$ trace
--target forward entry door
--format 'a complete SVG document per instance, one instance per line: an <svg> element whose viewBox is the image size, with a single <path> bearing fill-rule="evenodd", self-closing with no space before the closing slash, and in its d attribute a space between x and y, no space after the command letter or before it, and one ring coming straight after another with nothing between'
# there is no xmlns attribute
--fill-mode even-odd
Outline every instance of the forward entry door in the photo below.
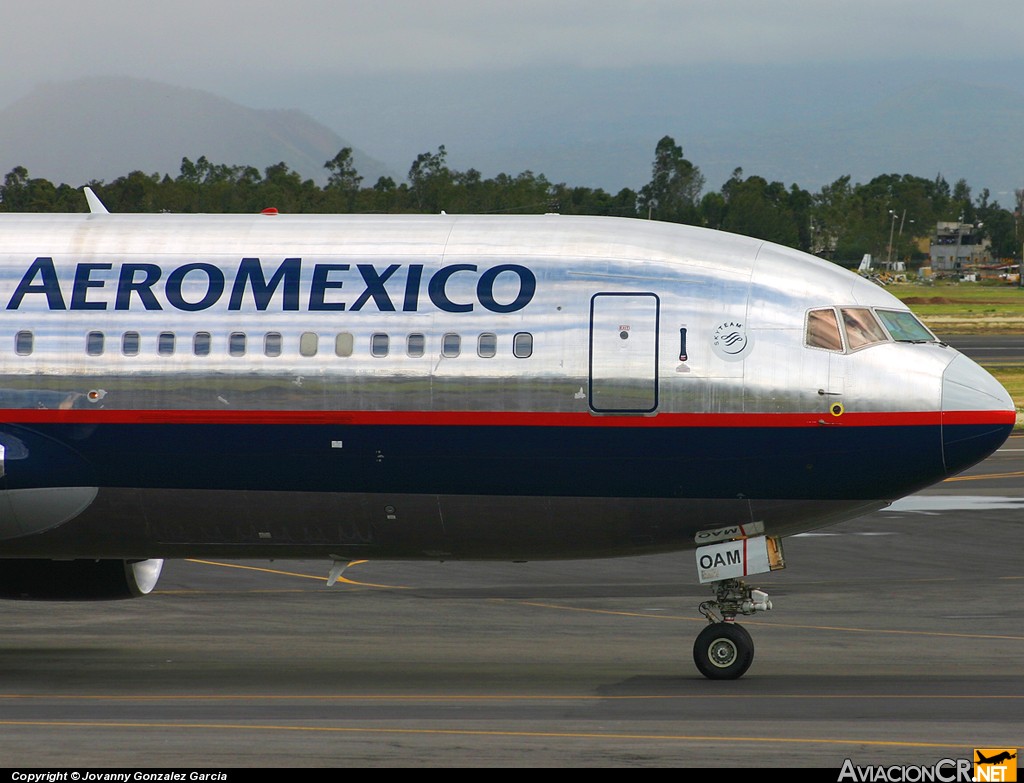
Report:
<svg viewBox="0 0 1024 783"><path fill-rule="evenodd" d="M599 293L592 296L590 328L590 383L589 400L592 411L604 413L650 413L656 410L658 402L658 366L659 298L653 293Z"/></svg>

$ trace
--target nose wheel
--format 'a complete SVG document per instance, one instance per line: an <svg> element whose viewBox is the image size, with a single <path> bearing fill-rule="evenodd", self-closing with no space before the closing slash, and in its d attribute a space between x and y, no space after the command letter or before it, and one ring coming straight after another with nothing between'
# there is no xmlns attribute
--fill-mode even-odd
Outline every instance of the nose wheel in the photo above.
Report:
<svg viewBox="0 0 1024 783"><path fill-rule="evenodd" d="M693 651L695 665L704 676L710 679L737 679L747 671L753 661L754 649L752 638L745 628L732 622L713 622L704 628L695 641Z"/></svg>
<svg viewBox="0 0 1024 783"><path fill-rule="evenodd" d="M751 615L757 612L771 610L771 602L763 591L751 588L739 579L725 579L711 583L716 599L704 602L698 607L709 623L698 636L694 644L693 653L695 665L706 678L718 680L737 679L748 670L754 658L754 643L748 631L734 622L736 615Z"/></svg>

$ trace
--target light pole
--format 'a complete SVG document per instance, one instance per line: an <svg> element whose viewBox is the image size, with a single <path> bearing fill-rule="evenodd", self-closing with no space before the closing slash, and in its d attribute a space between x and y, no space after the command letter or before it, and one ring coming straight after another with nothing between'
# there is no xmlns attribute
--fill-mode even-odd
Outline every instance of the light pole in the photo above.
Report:
<svg viewBox="0 0 1024 783"><path fill-rule="evenodd" d="M900 224L900 228L898 232L896 241L897 249L897 262L899 259L898 250L906 217L906 209L904 209L901 217ZM909 221L912 225L915 222L913 218Z"/></svg>
<svg viewBox="0 0 1024 783"><path fill-rule="evenodd" d="M890 209L889 211L891 218L890 234L888 248L887 268L890 272L892 268L893 236L897 214L895 210ZM902 222L901 224L901 232L902 230ZM905 216L905 210L904 212L904 218Z"/></svg>

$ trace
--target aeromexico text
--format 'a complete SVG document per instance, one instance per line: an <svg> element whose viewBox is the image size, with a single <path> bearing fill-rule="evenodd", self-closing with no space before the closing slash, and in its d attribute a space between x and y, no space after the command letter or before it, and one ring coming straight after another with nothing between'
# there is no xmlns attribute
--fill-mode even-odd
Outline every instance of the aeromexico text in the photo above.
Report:
<svg viewBox="0 0 1024 783"><path fill-rule="evenodd" d="M375 264L315 263L303 270L302 258L285 258L281 263L265 265L259 258L242 258L236 267L200 262L185 263L173 268L142 262L107 263L89 262L58 270L51 257L38 257L29 265L6 305L7 311L44 305L50 310L157 310L204 311L226 302L227 310L280 308L285 311L358 311L370 306L380 311L414 312L431 305L444 312L467 313L479 307L495 313L513 313L526 307L534 297L538 281L533 271L519 264L501 264L485 268L469 263L455 263L432 269L422 264Z"/></svg>

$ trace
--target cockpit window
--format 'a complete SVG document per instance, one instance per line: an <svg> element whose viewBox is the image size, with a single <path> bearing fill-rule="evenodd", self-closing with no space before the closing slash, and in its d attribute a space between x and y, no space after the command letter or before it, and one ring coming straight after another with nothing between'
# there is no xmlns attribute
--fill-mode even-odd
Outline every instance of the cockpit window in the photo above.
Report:
<svg viewBox="0 0 1024 783"><path fill-rule="evenodd" d="M895 341L904 342L937 342L936 338L930 332L910 311L887 310L877 309L876 312L886 329Z"/></svg>
<svg viewBox="0 0 1024 783"><path fill-rule="evenodd" d="M835 311L831 308L811 310L808 314L806 335L805 339L808 346L830 350L842 351L843 347Z"/></svg>
<svg viewBox="0 0 1024 783"><path fill-rule="evenodd" d="M854 350L875 343L888 341L887 335L869 308L841 308L843 323L846 332L849 349Z"/></svg>

